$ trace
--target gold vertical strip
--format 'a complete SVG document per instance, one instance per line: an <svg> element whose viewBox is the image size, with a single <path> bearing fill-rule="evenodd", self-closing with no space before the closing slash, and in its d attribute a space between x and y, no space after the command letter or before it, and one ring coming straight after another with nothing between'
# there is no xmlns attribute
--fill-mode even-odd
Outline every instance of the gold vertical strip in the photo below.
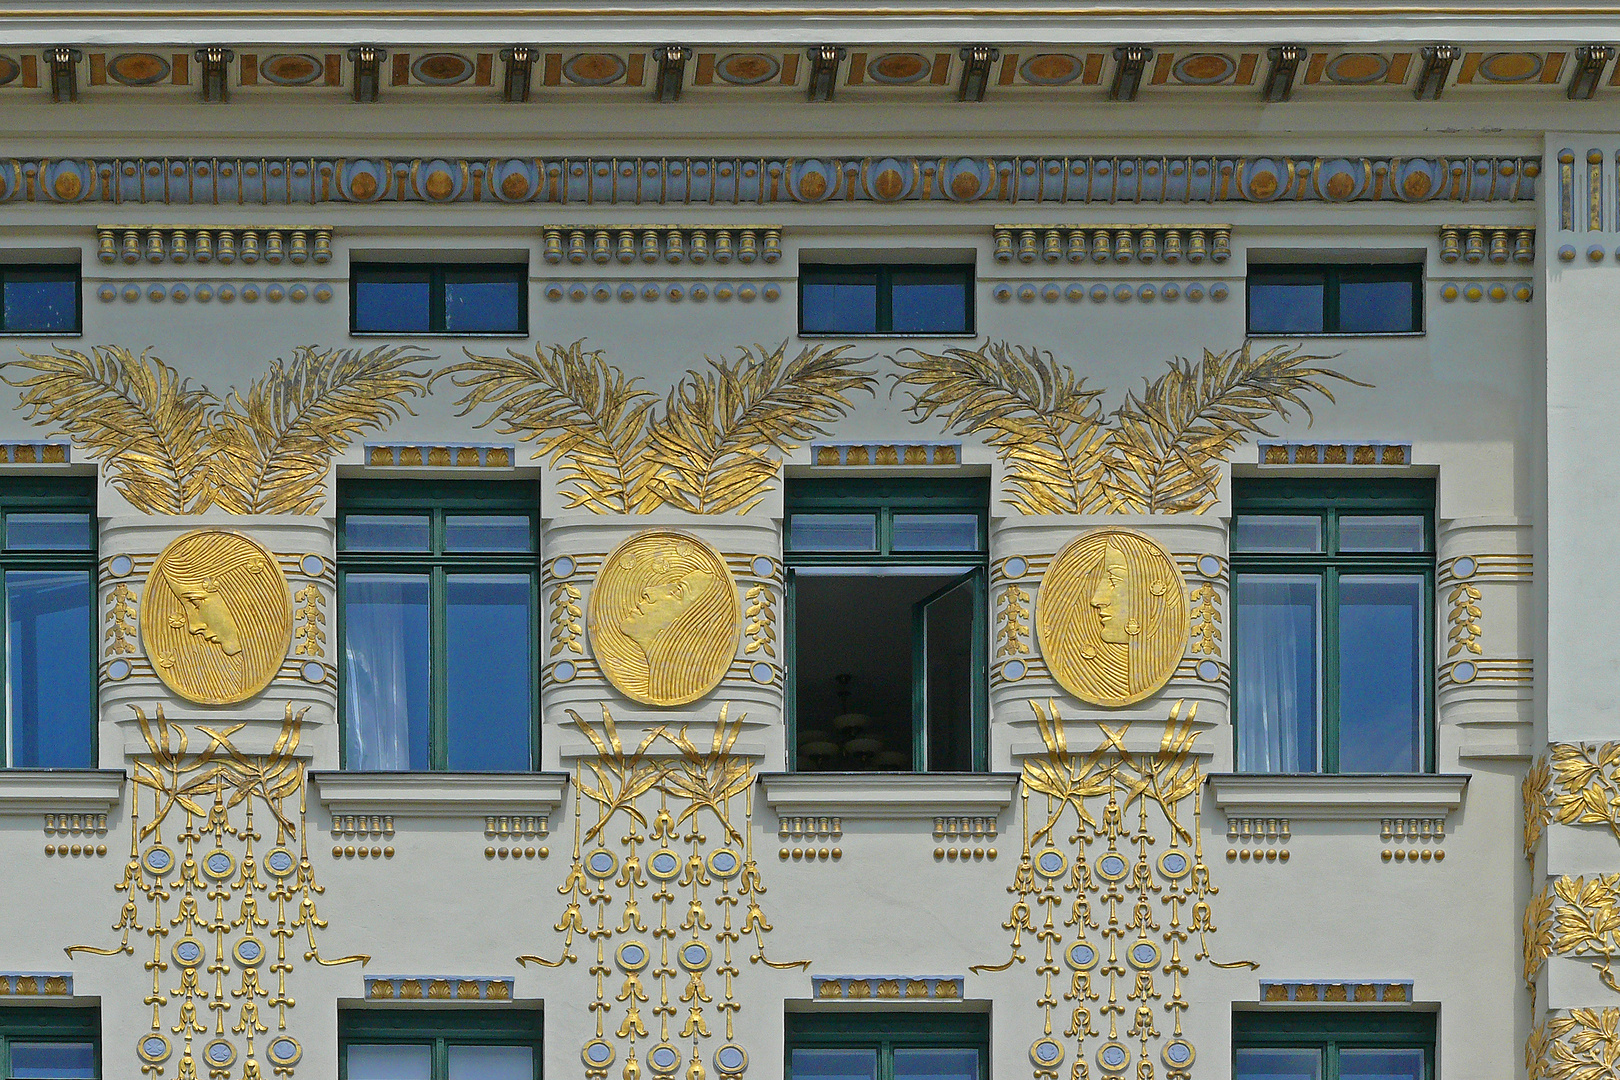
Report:
<svg viewBox="0 0 1620 1080"><path fill-rule="evenodd" d="M561 74L561 55L557 53L546 53L545 60L543 83L547 86L560 86Z"/></svg>
<svg viewBox="0 0 1620 1080"><path fill-rule="evenodd" d="M795 52L788 52L783 58L780 80L781 85L788 86L793 86L797 84L797 75L799 63L799 54Z"/></svg>
<svg viewBox="0 0 1620 1080"><path fill-rule="evenodd" d="M1327 57L1325 53L1318 52L1311 55L1304 80L1305 84L1315 84L1320 82L1324 70Z"/></svg>
<svg viewBox="0 0 1620 1080"><path fill-rule="evenodd" d="M1600 150L1593 149L1588 152L1588 231L1602 232L1602 208L1603 156Z"/></svg>
<svg viewBox="0 0 1620 1080"><path fill-rule="evenodd" d="M1464 55L1462 65L1457 80L1457 84L1468 84L1472 83L1478 71L1482 56L1480 52L1469 52Z"/></svg>
<svg viewBox="0 0 1620 1080"><path fill-rule="evenodd" d="M89 81L91 86L100 86L106 84L106 54L99 52L92 52L89 57L90 65L90 72Z"/></svg>
<svg viewBox="0 0 1620 1080"><path fill-rule="evenodd" d="M947 85L949 80L951 61L951 55L947 53L937 53L931 68L931 79L934 85Z"/></svg>
<svg viewBox="0 0 1620 1080"><path fill-rule="evenodd" d="M184 53L174 53L171 58L171 84L176 85L189 85L189 56Z"/></svg>
<svg viewBox="0 0 1620 1080"><path fill-rule="evenodd" d="M1404 85L1412 57L1412 53L1399 53L1392 56L1389 70L1385 80L1386 84Z"/></svg>
<svg viewBox="0 0 1620 1080"><path fill-rule="evenodd" d="M1561 73L1566 54L1562 52L1552 52L1547 55L1543 64L1540 80L1543 84L1557 84L1560 80Z"/></svg>
<svg viewBox="0 0 1620 1080"><path fill-rule="evenodd" d="M1174 53L1164 52L1159 54L1156 60L1154 71L1150 81L1151 85L1161 85L1165 84L1170 74L1175 58Z"/></svg>
<svg viewBox="0 0 1620 1080"><path fill-rule="evenodd" d="M846 79L846 85L860 85L864 83L867 59L867 54L863 52L856 52L851 55L850 65Z"/></svg>
<svg viewBox="0 0 1620 1080"><path fill-rule="evenodd" d="M1234 85L1248 86L1253 84L1258 58L1258 53L1245 52L1240 55L1237 73L1234 79Z"/></svg>
<svg viewBox="0 0 1620 1080"><path fill-rule="evenodd" d="M327 86L337 87L342 85L343 79L342 54L324 54L324 79Z"/></svg>
<svg viewBox="0 0 1620 1080"><path fill-rule="evenodd" d="M474 79L474 86L490 86L492 81L493 53L478 53L476 63L476 73Z"/></svg>
<svg viewBox="0 0 1620 1080"><path fill-rule="evenodd" d="M409 84L410 68L410 53L400 52L393 55L392 74L392 86L403 86Z"/></svg>
<svg viewBox="0 0 1620 1080"><path fill-rule="evenodd" d="M715 59L715 54L711 52L704 52L697 55L696 69L693 82L694 86L707 86L712 85Z"/></svg>
<svg viewBox="0 0 1620 1080"><path fill-rule="evenodd" d="M1104 60L1104 55L1097 53L1087 54L1083 80L1083 85L1095 85L1099 83ZM1616 69L1620 69L1619 64Z"/></svg>
<svg viewBox="0 0 1620 1080"><path fill-rule="evenodd" d="M1573 231L1573 151L1567 148L1559 154L1560 202L1560 226L1563 231Z"/></svg>
<svg viewBox="0 0 1620 1080"><path fill-rule="evenodd" d="M628 58L628 73L626 77L626 84L630 86L639 87L643 85L645 64L648 55L640 52L631 54Z"/></svg>
<svg viewBox="0 0 1620 1080"><path fill-rule="evenodd" d="M24 88L38 88L38 70L36 57L32 54L26 54L21 58L22 74L22 80Z"/></svg>
<svg viewBox="0 0 1620 1080"><path fill-rule="evenodd" d="M241 55L240 67L239 84L243 86L252 86L258 84L258 57L256 53L245 53Z"/></svg>
<svg viewBox="0 0 1620 1080"><path fill-rule="evenodd" d="M1018 71L1018 54L1009 54L1003 56L999 80L999 85L1006 86L1013 84Z"/></svg>

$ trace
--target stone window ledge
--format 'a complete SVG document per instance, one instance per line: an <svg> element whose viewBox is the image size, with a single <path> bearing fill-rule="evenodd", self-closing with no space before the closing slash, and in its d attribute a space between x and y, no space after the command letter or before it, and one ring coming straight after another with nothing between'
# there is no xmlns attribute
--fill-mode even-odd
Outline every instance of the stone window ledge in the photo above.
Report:
<svg viewBox="0 0 1620 1080"><path fill-rule="evenodd" d="M319 798L332 814L423 816L510 815L517 814L550 815L562 805L569 776L563 773L378 772L321 771L308 774Z"/></svg>
<svg viewBox="0 0 1620 1080"><path fill-rule="evenodd" d="M108 813L119 804L126 779L125 771L116 769L23 769L0 769L0 815L20 815L46 812L61 813Z"/></svg>
<svg viewBox="0 0 1620 1080"><path fill-rule="evenodd" d="M1228 818L1284 818L1294 820L1375 821L1386 818L1443 818L1461 807L1470 776L1464 774L1359 775L1210 773L1208 780L1215 804Z"/></svg>
<svg viewBox="0 0 1620 1080"><path fill-rule="evenodd" d="M764 800L779 816L829 816L856 819L924 819L938 815L997 816L1013 803L1019 779L1016 773L975 774L765 773L759 779Z"/></svg>

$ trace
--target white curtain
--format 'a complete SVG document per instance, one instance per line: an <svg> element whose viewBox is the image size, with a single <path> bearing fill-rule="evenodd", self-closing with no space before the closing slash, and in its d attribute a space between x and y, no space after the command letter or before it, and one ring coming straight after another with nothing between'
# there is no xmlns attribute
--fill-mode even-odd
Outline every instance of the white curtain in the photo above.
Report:
<svg viewBox="0 0 1620 1080"><path fill-rule="evenodd" d="M1237 685L1238 769L1244 772L1310 772L1316 769L1315 738L1319 663L1320 579L1312 576L1237 575L1234 585L1235 676Z"/></svg>
<svg viewBox="0 0 1620 1080"><path fill-rule="evenodd" d="M346 768L360 770L406 770L411 768L411 681L426 681L426 666L408 656L407 620L425 618L426 578L413 576L350 574L346 580L345 614L344 689L347 736Z"/></svg>

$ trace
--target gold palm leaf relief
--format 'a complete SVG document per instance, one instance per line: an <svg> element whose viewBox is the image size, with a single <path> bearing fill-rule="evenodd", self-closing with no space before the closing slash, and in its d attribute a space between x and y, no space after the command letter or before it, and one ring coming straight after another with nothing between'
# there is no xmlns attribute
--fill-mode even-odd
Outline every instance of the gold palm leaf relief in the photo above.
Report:
<svg viewBox="0 0 1620 1080"><path fill-rule="evenodd" d="M245 395L234 391L210 431L216 454L212 456L218 504L234 513L315 513L322 503L327 468L332 456L345 450L361 431L382 429L410 410L409 398L425 396L432 379L430 372L411 368L413 363L433 359L414 346L383 346L368 350L327 350L312 345L298 347L290 364L277 359L265 377L252 383Z"/></svg>
<svg viewBox="0 0 1620 1080"><path fill-rule="evenodd" d="M1272 417L1287 421L1291 405L1314 419L1305 395L1314 393L1335 401L1325 382L1333 380L1369 386L1337 371L1312 364L1329 358L1305 353L1301 347L1282 345L1255 354L1248 343L1221 355L1206 349L1200 362L1178 358L1168 363L1168 371L1146 385L1140 394L1132 390L1110 418L1110 428L1103 458L1105 500L1108 510L1144 513L1202 512L1215 502L1220 462L1250 435L1270 436L1264 425Z"/></svg>
<svg viewBox="0 0 1620 1080"><path fill-rule="evenodd" d="M213 497L208 468L208 432L220 402L207 388L196 388L148 351L137 358L127 348L94 345L89 355L57 346L54 354L23 353L24 359L4 365L33 371L30 377L5 381L22 389L21 402L30 421L47 421L107 467L111 483L130 504L146 513L169 514L195 513L207 508Z"/></svg>
<svg viewBox="0 0 1620 1080"><path fill-rule="evenodd" d="M916 359L891 358L903 371L895 377L895 387L919 387L908 391L917 424L939 415L950 431L982 437L1005 461L1011 503L1027 515L1084 512L1096 479L1102 443L1101 391L1085 389L1085 380L1057 363L1051 353L1002 342L986 342L974 350L951 348L939 354L907 349Z"/></svg>
<svg viewBox="0 0 1620 1080"><path fill-rule="evenodd" d="M782 465L779 457L813 436L825 433L824 424L842 417L852 405L846 395L859 389L872 393L877 380L857 365L868 359L848 356L850 346L810 346L788 360L786 340L772 351L758 344L742 348L734 362L708 360L708 371L693 370L668 394L663 415L650 424L649 456L657 463L649 484L663 503L695 514L746 513L763 497Z"/></svg>
<svg viewBox="0 0 1620 1080"><path fill-rule="evenodd" d="M641 513L657 505L646 484L653 464L646 453L648 414L657 396L639 388L640 379L626 377L622 370L607 363L599 350L586 353L580 340L569 345L537 346L532 357L509 349L506 357L477 355L466 349L467 361L440 372L468 392L456 402L461 417L488 405L493 413L477 426L497 425L496 430L536 444L534 456L570 469L565 482L569 509L583 506L600 513Z"/></svg>

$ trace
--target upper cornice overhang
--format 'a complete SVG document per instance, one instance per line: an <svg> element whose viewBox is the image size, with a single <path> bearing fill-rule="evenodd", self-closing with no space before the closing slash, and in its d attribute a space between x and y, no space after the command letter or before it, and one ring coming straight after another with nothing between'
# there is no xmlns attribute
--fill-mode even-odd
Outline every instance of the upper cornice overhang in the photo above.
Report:
<svg viewBox="0 0 1620 1080"><path fill-rule="evenodd" d="M831 41L852 45L966 41L988 44L1099 45L1127 41L1145 43L1259 44L1272 42L1413 44L1452 39L1521 45L1610 40L1620 29L1620 0L1533 4L1472 0L1375 0L1361 5L1332 0L1278 0L1245 4L1100 0L1051 4L1030 0L859 4L850 0L767 0L765 4L704 0L605 3L502 3L497 0L421 0L414 2L271 3L266 0L9 0L0 11L0 46L135 43L254 45L384 41L403 45L628 44L669 39L701 43L812 45Z"/></svg>

